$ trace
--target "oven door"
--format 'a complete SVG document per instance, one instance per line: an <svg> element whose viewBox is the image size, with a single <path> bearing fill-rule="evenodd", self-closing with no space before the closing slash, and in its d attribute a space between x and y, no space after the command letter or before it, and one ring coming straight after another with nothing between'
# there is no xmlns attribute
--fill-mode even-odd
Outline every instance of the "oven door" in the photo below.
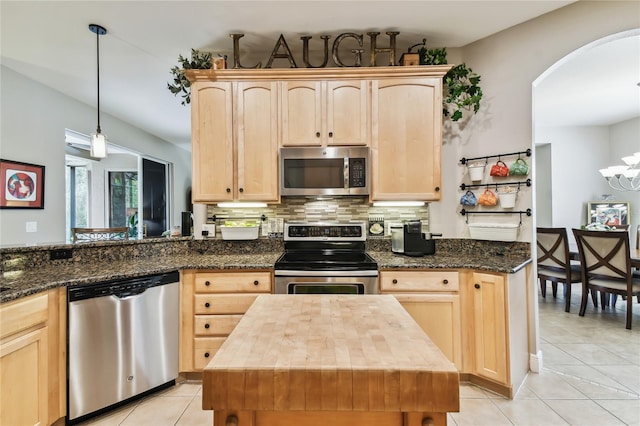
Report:
<svg viewBox="0 0 640 426"><path fill-rule="evenodd" d="M352 276L348 274L337 272L329 272L323 271L322 275L316 276L308 271L284 271L280 272L276 271L275 282L275 294L352 294L356 295L367 294L378 294L378 282L377 271L366 271L376 273L362 276L362 271L358 271L359 276Z"/></svg>

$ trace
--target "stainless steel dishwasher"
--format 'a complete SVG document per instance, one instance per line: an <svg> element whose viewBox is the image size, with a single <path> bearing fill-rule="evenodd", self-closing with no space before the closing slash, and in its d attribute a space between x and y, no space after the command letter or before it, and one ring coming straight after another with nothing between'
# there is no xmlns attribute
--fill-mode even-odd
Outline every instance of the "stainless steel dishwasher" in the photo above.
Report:
<svg viewBox="0 0 640 426"><path fill-rule="evenodd" d="M128 279L68 287L68 396L67 424L79 422L130 400L174 384L178 373L179 295L179 272L173 272Z"/></svg>

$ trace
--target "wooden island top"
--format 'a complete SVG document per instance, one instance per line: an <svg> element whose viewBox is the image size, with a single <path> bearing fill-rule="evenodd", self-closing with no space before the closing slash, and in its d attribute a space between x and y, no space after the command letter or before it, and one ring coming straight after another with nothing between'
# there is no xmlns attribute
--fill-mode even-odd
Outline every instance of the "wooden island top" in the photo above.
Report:
<svg viewBox="0 0 640 426"><path fill-rule="evenodd" d="M392 295L261 295L256 300L203 372L203 408L214 410L214 424L219 425L339 425L401 425L446 424L446 412L459 411L459 372Z"/></svg>

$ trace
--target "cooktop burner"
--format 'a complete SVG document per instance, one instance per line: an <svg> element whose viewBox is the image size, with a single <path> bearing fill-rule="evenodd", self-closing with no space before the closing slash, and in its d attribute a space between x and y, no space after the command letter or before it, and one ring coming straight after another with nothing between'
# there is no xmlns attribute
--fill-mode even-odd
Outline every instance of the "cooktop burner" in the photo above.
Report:
<svg viewBox="0 0 640 426"><path fill-rule="evenodd" d="M366 229L366 224L362 222L334 223L317 223L291 222L285 224L285 252L275 263L275 270L333 270L338 271L377 270L377 264L374 259L365 253Z"/></svg>

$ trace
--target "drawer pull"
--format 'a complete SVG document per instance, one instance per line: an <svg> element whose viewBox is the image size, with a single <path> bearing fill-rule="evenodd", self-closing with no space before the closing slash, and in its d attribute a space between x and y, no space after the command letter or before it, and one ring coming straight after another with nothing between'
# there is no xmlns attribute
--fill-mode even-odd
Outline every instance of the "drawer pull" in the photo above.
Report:
<svg viewBox="0 0 640 426"><path fill-rule="evenodd" d="M210 284L210 281L206 281L205 284L205 286L210 286L211 282Z"/></svg>
<svg viewBox="0 0 640 426"><path fill-rule="evenodd" d="M210 327L210 323L209 325L208 323L204 325L205 330L206 329L209 329Z"/></svg>
<svg viewBox="0 0 640 426"><path fill-rule="evenodd" d="M397 284L398 282L398 280L397 279L393 279L392 282L393 284Z"/></svg>
<svg viewBox="0 0 640 426"><path fill-rule="evenodd" d="M256 286L259 285L259 281L257 280L256 280L252 283Z"/></svg>
<svg viewBox="0 0 640 426"><path fill-rule="evenodd" d="M210 307L210 303L208 302L206 302L205 305L206 308L209 308Z"/></svg>
<svg viewBox="0 0 640 426"><path fill-rule="evenodd" d="M480 284L476 283L475 283L474 287L477 289L479 289L480 288Z"/></svg>
<svg viewBox="0 0 640 426"><path fill-rule="evenodd" d="M205 352L204 355L205 358L208 358L210 356L209 352Z"/></svg>
<svg viewBox="0 0 640 426"><path fill-rule="evenodd" d="M447 279L444 279L443 282L444 285L447 285L449 283Z"/></svg>

